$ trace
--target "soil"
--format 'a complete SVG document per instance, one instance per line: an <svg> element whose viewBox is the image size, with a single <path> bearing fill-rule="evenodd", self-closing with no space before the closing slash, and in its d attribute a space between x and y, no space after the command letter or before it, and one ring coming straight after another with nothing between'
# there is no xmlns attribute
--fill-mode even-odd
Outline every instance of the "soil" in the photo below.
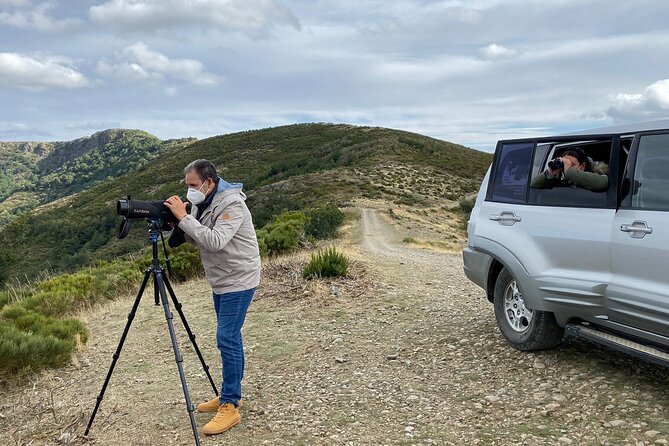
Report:
<svg viewBox="0 0 669 446"><path fill-rule="evenodd" d="M263 282L249 311L244 330L246 358L242 423L220 436L200 436L201 444L272 445L551 445L669 445L669 382L666 369L579 340L565 339L556 350L528 353L511 349L496 327L493 309L482 291L463 275L461 254L426 249L402 242L407 230L378 209L364 208L336 245L353 259L351 278L307 282L298 274L307 254L278 259L264 265ZM71 366L42 373L0 392L0 445L193 445L194 440L162 308L153 306L153 296L144 296L88 438L82 436L135 297L130 296L80 316L91 330L90 339ZM220 381L220 362L214 339L215 323L209 288L205 280L194 280L174 288L216 382ZM194 403L213 398L213 391L176 314L175 324L190 394ZM211 414L194 414L199 430L211 418Z"/></svg>

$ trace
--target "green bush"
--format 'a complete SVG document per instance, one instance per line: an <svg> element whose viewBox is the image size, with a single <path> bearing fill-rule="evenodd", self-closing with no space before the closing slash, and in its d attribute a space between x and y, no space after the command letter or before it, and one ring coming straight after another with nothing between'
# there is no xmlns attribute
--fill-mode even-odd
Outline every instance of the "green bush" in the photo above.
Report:
<svg viewBox="0 0 669 446"><path fill-rule="evenodd" d="M305 229L305 234L316 239L323 239L335 237L337 229L344 222L344 214L340 211L338 207L332 204L326 204L316 208L308 209L305 213L308 219Z"/></svg>
<svg viewBox="0 0 669 446"><path fill-rule="evenodd" d="M62 274L13 291L20 299L12 303L8 290L0 293L0 374L5 373L15 374L20 372L33 371L48 367L57 367L67 364L78 343L87 341L88 333L84 324L76 319L64 317L80 310L129 292L136 292L139 287L143 272L151 263L151 255L146 255L136 260L121 260L102 262L73 274ZM202 266L195 248L185 244L172 252L171 261L176 281L182 281L202 274Z"/></svg>
<svg viewBox="0 0 669 446"><path fill-rule="evenodd" d="M263 256L273 255L288 251L295 249L303 238L305 233L305 229L308 219L303 212L284 212L271 223L257 231L257 235L260 251Z"/></svg>
<svg viewBox="0 0 669 446"><path fill-rule="evenodd" d="M26 371L34 371L49 367L58 367L67 365L76 346L76 335L69 338L61 336L67 330L51 330L58 331L61 337L50 335L44 335L27 332L20 329L9 321L0 320L0 374L15 374Z"/></svg>
<svg viewBox="0 0 669 446"><path fill-rule="evenodd" d="M310 261L305 267L303 271L303 278L326 277L337 277L344 276L348 273L349 261L343 254L337 252L334 247L330 247L312 254Z"/></svg>
<svg viewBox="0 0 669 446"><path fill-rule="evenodd" d="M204 271L197 248L190 243L186 243L172 250L168 254L170 259L170 263L174 277L170 277L171 280L179 282L193 278L202 276ZM137 264L142 271L151 266L152 262L152 254L148 253L138 259ZM161 266L167 270L167 266L163 259L161 259Z"/></svg>
<svg viewBox="0 0 669 446"><path fill-rule="evenodd" d="M461 211L467 215L469 215L471 212L475 204L475 199L461 199L459 202L459 206Z"/></svg>
<svg viewBox="0 0 669 446"><path fill-rule="evenodd" d="M470 218L471 212L475 204L475 199L461 199L459 202L459 208L463 215L460 225L461 229L465 231L467 230L467 223Z"/></svg>

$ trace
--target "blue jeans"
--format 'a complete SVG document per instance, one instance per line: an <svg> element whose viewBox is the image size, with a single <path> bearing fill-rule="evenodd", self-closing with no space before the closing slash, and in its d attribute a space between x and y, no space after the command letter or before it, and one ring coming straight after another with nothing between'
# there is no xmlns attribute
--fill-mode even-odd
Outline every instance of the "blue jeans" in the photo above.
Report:
<svg viewBox="0 0 669 446"><path fill-rule="evenodd" d="M247 310L253 298L255 288L243 291L220 294L213 293L214 306L217 316L217 345L221 354L222 364L222 374L223 380L220 395L220 404L232 403L237 407L241 396L241 383L244 372L244 355L241 329L245 320Z"/></svg>

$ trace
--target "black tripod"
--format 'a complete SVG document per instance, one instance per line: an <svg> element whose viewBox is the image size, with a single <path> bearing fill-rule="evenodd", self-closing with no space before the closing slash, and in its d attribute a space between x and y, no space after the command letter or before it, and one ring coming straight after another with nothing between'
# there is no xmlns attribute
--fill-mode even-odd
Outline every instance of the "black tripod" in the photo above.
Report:
<svg viewBox="0 0 669 446"><path fill-rule="evenodd" d="M168 304L167 293L169 294L206 374L216 395L218 395L218 391L213 381L203 357L195 341L196 337L192 332L187 322L180 303L177 299L169 281L160 265L158 257L158 239L160 235L165 253L166 263L171 276L171 269L162 233L163 220L148 219L150 239L152 244L153 256L152 266L145 271L143 280L131 310L128 316L128 320L116 350L94 409L89 420L85 435L87 436L95 417L114 369L144 291L151 275L154 277L154 295L155 305L159 305L159 298L163 307L171 339L185 400L196 445L200 445L193 413L194 409L191 402L183 369L183 359L178 347L173 325L173 315Z"/></svg>

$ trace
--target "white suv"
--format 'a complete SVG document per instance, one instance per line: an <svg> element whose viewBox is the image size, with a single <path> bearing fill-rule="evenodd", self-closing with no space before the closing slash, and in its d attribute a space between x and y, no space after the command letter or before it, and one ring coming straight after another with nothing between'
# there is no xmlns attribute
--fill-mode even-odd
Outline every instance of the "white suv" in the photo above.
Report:
<svg viewBox="0 0 669 446"><path fill-rule="evenodd" d="M483 288L494 306L497 322L503 334L514 347L523 350L547 349L556 346L565 333L582 337L669 366L669 120L665 120L552 137L499 141L491 167L481 185L468 225L469 242L463 253L465 273L469 279ZM609 176L606 190L594 191L567 180L572 175L549 167L549 163L575 149L585 153L590 165L605 166L597 174ZM552 181L535 180L540 174Z"/></svg>

